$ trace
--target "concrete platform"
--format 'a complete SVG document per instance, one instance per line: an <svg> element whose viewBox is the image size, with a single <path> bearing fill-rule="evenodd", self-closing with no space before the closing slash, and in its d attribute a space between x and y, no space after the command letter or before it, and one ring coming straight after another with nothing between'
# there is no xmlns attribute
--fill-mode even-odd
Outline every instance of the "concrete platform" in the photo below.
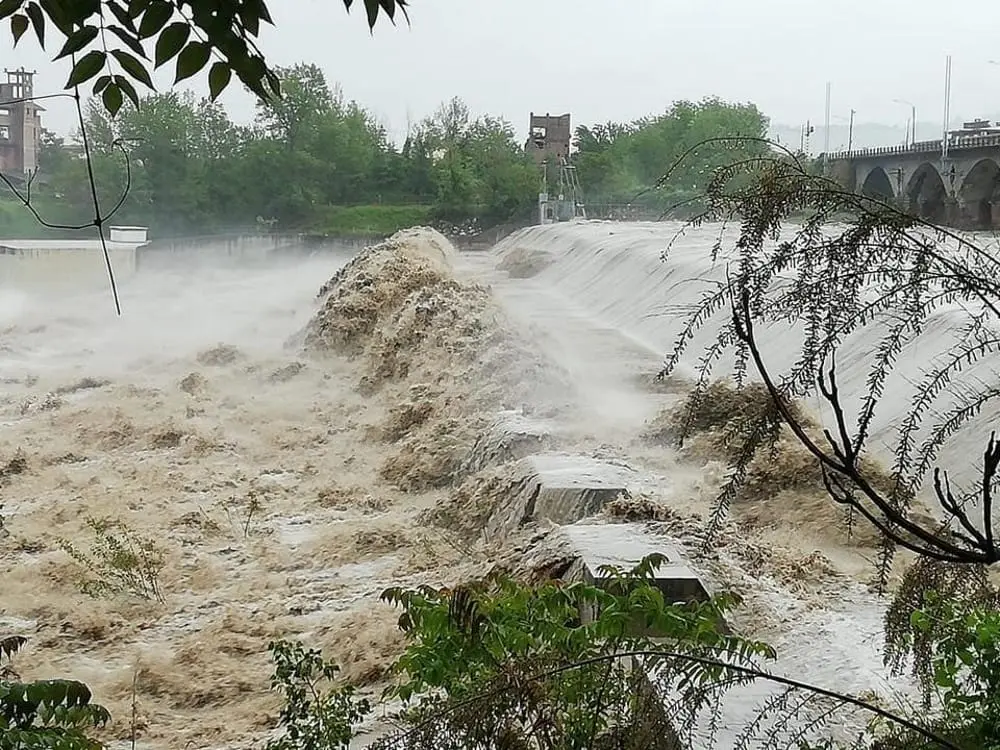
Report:
<svg viewBox="0 0 1000 750"><path fill-rule="evenodd" d="M605 505L620 495L629 493L629 486L638 475L632 469L583 456L557 453L530 455L516 462L510 469L520 478L512 494L492 512L485 529L485 536L491 540L503 539L527 523L541 521L559 524L571 524L599 513Z"/></svg>
<svg viewBox="0 0 1000 750"><path fill-rule="evenodd" d="M563 576L565 580L579 580L599 585L608 579L600 570L607 565L626 570L633 567L650 554L659 553L668 559L654 574L656 585L668 602L707 601L710 597L709 591L699 577L684 561L676 547L667 540L651 533L639 524L573 524L558 528L552 533L560 541L565 540L567 547L573 551L575 560Z"/></svg>
<svg viewBox="0 0 1000 750"><path fill-rule="evenodd" d="M529 417L518 411L508 411L500 413L494 421L478 438L456 472L459 477L471 475L489 467L497 466L520 459L549 448L552 442L553 427L545 421Z"/></svg>

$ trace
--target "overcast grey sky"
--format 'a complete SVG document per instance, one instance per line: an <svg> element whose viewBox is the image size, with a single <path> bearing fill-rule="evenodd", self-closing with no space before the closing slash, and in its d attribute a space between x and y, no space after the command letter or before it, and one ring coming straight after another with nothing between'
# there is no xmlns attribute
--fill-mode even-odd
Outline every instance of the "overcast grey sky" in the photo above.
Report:
<svg viewBox="0 0 1000 750"><path fill-rule="evenodd" d="M845 0L824 3L770 0L412 0L411 26L382 24L369 36L360 7L347 16L340 0L270 0L277 27L265 30L262 47L276 65L313 61L351 97L372 109L396 136L406 131L407 119L418 120L450 96L462 96L476 113L503 114L523 133L529 111L572 112L575 124L628 119L663 110L672 100L712 95L755 103L775 122L795 125L808 119L823 121L825 81L833 83L833 114L845 118L853 107L859 121L903 125L910 111L892 99L905 99L916 104L918 121L942 120L944 55L953 54L952 115L967 119L1000 111L1000 66L987 61L1000 58L1000 1L972 0L953 5L923 0ZM67 65L51 65L28 33L14 52L5 26L2 37L3 65L38 70L36 93L58 90L67 77ZM67 99L48 103L47 126L65 134L74 127L73 109ZM254 108L250 96L233 90L222 99L236 120L249 121ZM170 84L169 75L159 77L164 87Z"/></svg>

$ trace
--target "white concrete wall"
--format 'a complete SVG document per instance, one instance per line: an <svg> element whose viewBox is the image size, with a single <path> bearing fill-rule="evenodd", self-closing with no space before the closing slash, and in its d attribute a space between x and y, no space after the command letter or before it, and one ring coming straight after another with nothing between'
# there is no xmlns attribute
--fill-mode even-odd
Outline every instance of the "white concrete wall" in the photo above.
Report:
<svg viewBox="0 0 1000 750"><path fill-rule="evenodd" d="M64 285L78 288L108 283L107 269L104 254L100 248L46 249L7 249L0 256L0 284L10 286L43 286ZM108 248L112 265L117 280L121 281L136 273L136 249L132 247L122 248Z"/></svg>

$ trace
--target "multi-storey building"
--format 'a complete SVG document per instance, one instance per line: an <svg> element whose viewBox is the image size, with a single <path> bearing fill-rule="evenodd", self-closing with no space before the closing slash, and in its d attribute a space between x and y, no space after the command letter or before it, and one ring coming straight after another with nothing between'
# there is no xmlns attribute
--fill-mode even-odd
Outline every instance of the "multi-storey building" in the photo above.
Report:
<svg viewBox="0 0 1000 750"><path fill-rule="evenodd" d="M38 155L42 127L40 114L43 109L37 102L32 100L34 71L20 70L5 70L7 82L0 82L0 169L11 178L18 178L37 169Z"/></svg>

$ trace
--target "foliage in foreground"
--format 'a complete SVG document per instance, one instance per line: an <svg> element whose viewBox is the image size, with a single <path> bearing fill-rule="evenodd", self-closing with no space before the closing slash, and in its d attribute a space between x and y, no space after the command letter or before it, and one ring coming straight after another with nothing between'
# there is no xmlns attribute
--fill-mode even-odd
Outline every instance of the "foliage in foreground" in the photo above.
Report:
<svg viewBox="0 0 1000 750"><path fill-rule="evenodd" d="M898 674L909 663L924 690L925 710L935 703L934 729L952 744L915 738L912 728L888 730L883 747L997 747L997 685L990 676L996 668L998 597L988 575L1000 560L995 524L994 491L1000 476L1000 443L990 434L978 465L954 467L979 473L969 484L953 482L935 463L956 436L1000 396L995 373L979 374L1000 348L1000 260L971 239L934 226L873 196L853 194L787 154L738 160L716 170L704 197L706 209L692 223L719 222L724 227L710 256L726 273L690 308L660 377L669 377L701 329L714 329L714 341L701 353L699 375L690 403L696 406L708 396L715 370L727 355L735 357L735 382L746 390L755 375L769 394L771 408L746 416L730 444L731 471L717 501L715 519L720 520L747 481L753 456L773 450L781 430L789 430L815 461L831 499L845 509L845 521L869 523L883 539L877 567L879 587L885 590L896 550L901 546L915 555L886 617L886 661ZM902 388L911 389L908 413L898 422L888 471L870 461L866 453L883 395ZM865 346L867 378L850 386L862 395L852 417L842 395L837 355L843 348ZM939 318L960 312L965 316L950 350L931 360L917 352L921 334ZM833 424L821 431L794 409L795 400L815 393L822 399ZM910 512L924 484L931 486L943 521ZM774 333L790 324L801 326L799 346L778 351L771 342ZM690 408L675 433L682 440L697 429L698 408ZM895 372L902 360L919 361L925 371L913 382Z"/></svg>
<svg viewBox="0 0 1000 750"><path fill-rule="evenodd" d="M875 746L888 750L910 749L993 750L1000 745L1000 617L995 609L961 608L944 597L929 597L911 616L914 637L925 637L933 669L927 710L908 721L883 711L853 745L824 737L824 730L879 710L855 699L821 692L807 684L771 676L758 664L775 656L769 646L728 634L721 619L736 601L724 596L705 603L670 604L651 578L660 558L651 555L632 571L606 570L603 586L552 581L528 586L500 573L454 589L388 589L382 598L403 608L399 623L410 643L391 669L395 679L383 698L403 700L402 731L374 746L409 750L531 748L539 750L628 749L752 746L834 750ZM278 731L265 750L345 750L372 704L339 678L337 666L301 643L278 641L269 645L274 667L271 686L282 698ZM103 746L87 734L110 719L105 709L90 703L90 692L80 683L59 680L21 684L5 663L0 686L0 748L97 750ZM761 701L752 720L723 742L717 737L722 701L731 689L758 680L784 682L786 688ZM0 642L6 659L25 642L16 636Z"/></svg>
<svg viewBox="0 0 1000 750"><path fill-rule="evenodd" d="M126 99L138 106L136 84L153 90L151 71L174 61L175 83L197 75L215 58L208 70L207 79L213 100L227 88L233 76L258 97L268 99L280 93L280 82L256 44L261 25L273 23L265 0L220 3L213 0L95 0L91 2L49 2L45 0L6 0L0 4L0 21L8 21L15 46L31 28L41 48L51 50L55 31L60 38L54 60L72 60L72 68L64 88L71 89L93 81L92 94L101 97L103 106L114 115ZM399 9L404 12L409 0L364 0L369 28L374 27L381 11L392 21ZM350 9L355 0L343 0L345 8Z"/></svg>
<svg viewBox="0 0 1000 750"><path fill-rule="evenodd" d="M708 656L747 666L775 655L765 644L727 634L719 627L734 600L724 596L707 603L670 604L654 583L654 572L664 559L652 555L631 571L605 570L606 585L550 581L530 587L499 573L477 583L452 589L388 589L382 598L402 608L399 624L411 642L393 668L399 679L388 693L407 702L409 731L381 746L414 748L529 747L566 750L622 743L624 747L656 747L674 732L665 721L661 701L645 672L659 672L659 681L671 683L682 697L676 702L693 715L719 698L727 686L743 680L738 676L722 679L726 669L664 655L639 661L617 657L620 652L654 650Z"/></svg>
<svg viewBox="0 0 1000 750"><path fill-rule="evenodd" d="M279 719L281 734L267 743L266 750L310 750L348 748L355 726L371 709L369 701L355 697L354 690L350 685L338 684L336 680L339 669L336 664L324 659L320 652L292 641L276 641L268 645L274 665L271 688L282 693L283 704Z"/></svg>
<svg viewBox="0 0 1000 750"><path fill-rule="evenodd" d="M1000 747L1000 611L997 599L970 606L966 601L928 590L921 607L910 612L911 627L902 637L902 647L925 657L929 673L921 676L925 710L934 710L932 723L935 733L948 738L963 749L995 750ZM935 745L898 727L883 726L882 741L886 750L931 750Z"/></svg>
<svg viewBox="0 0 1000 750"><path fill-rule="evenodd" d="M736 236L721 235L711 257L727 268L725 279L710 287L687 315L661 376L669 376L686 352L697 331L711 326L716 340L703 352L695 394L704 393L719 362L728 354L735 355L737 383L743 384L753 371L771 393L774 409L747 425L728 480L719 497L716 517L723 515L739 489L753 455L772 446L783 422L819 463L828 493L854 517L877 527L883 539L878 571L884 589L897 546L942 563L991 565L1000 559L993 527L993 490L1000 464L1000 444L990 438L973 486L956 486L935 463L953 437L1000 394L996 381L975 377L974 368L998 349L997 326L1000 322L1000 260L965 238L931 226L874 198L853 194L788 157L748 159L717 170L706 192L707 209L695 222L737 223ZM876 410L888 388L910 387L892 380L898 360L913 354L920 335L936 316L958 306L968 314L951 351L930 363L913 388L909 410L897 428L888 488L878 487L864 464ZM838 350L859 343L863 336L873 341L865 384L853 386L863 394L855 416L848 415L841 393L836 362ZM824 400L836 423L820 437L810 435L788 404L815 392ZM781 371L772 363L777 354L757 331L774 326L770 334L793 323L802 327L801 344L780 354L792 363ZM940 527L910 518L912 503L926 481L930 480L944 520ZM854 216L849 224L832 225L832 217Z"/></svg>
<svg viewBox="0 0 1000 750"><path fill-rule="evenodd" d="M69 680L45 680L21 682L11 664L12 657L26 644L26 639L19 636L0 637L0 750L98 750L102 745L87 735L90 731L107 723L111 717L102 706L91 702L91 691L81 682Z"/></svg>

